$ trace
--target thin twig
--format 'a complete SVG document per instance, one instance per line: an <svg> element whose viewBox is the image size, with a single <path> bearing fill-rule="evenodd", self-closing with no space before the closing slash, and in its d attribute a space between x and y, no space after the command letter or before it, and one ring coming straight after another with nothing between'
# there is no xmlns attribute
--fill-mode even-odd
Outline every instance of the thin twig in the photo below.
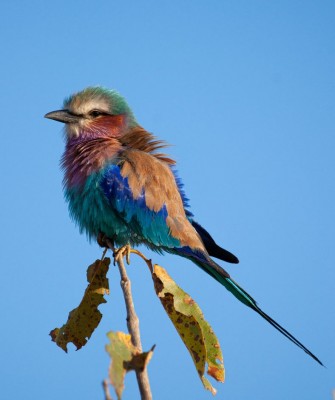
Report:
<svg viewBox="0 0 335 400"><path fill-rule="evenodd" d="M135 311L134 305L132 297L131 287L131 283L127 275L123 260L123 254L121 249L121 253L115 256L115 260L118 266L120 272L121 278L121 286L123 293L125 301L127 313L127 325L128 329L133 345L137 348L140 353L142 353L142 346L140 336L139 324L139 320ZM151 390L146 366L143 371L136 371L136 375L139 388L142 400L151 400L152 398ZM107 238L106 243L115 255L115 249L112 243Z"/></svg>
<svg viewBox="0 0 335 400"><path fill-rule="evenodd" d="M142 258L146 263L152 275L153 271L153 268L151 259L146 258L141 252L135 249L130 249L130 252L135 254Z"/></svg>
<svg viewBox="0 0 335 400"><path fill-rule="evenodd" d="M108 381L106 378L102 383L105 396L105 400L112 400L112 398L109 391L109 386Z"/></svg>

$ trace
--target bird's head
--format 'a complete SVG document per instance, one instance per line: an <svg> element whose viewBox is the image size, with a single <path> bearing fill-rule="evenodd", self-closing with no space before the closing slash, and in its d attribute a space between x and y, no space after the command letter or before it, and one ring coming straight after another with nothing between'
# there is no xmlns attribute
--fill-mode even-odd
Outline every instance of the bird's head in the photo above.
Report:
<svg viewBox="0 0 335 400"><path fill-rule="evenodd" d="M64 100L63 109L47 113L44 117L65 123L66 140L74 138L90 139L107 136L116 138L122 135L129 127L133 127L137 125L135 118L130 108L124 98L115 91L100 87L89 87L79 92L74 94Z"/></svg>

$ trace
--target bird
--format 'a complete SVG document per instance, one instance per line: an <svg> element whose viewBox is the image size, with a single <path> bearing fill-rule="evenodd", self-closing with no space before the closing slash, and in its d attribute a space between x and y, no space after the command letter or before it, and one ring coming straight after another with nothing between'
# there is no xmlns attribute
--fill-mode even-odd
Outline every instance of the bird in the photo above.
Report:
<svg viewBox="0 0 335 400"><path fill-rule="evenodd" d="M46 113L45 118L65 123L65 149L61 161L61 166L64 172L63 186L65 199L68 204L70 215L78 226L81 233L85 232L90 240L96 240L102 235L110 240L118 247L144 245L157 253L171 253L190 260L221 284L242 303L256 312L276 329L321 365L321 361L296 338L260 308L254 298L239 285L212 257L233 264L240 262L235 255L219 246L205 228L196 221L190 209L183 185L176 169L176 162L161 150L168 145L146 130L138 123L132 110L125 99L117 91L100 86L88 87L65 98L62 109Z"/></svg>

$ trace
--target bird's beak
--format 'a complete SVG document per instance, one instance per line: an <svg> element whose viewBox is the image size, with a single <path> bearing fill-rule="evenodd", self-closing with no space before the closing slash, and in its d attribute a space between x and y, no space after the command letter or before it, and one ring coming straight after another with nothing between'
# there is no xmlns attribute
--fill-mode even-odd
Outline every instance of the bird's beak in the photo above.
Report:
<svg viewBox="0 0 335 400"><path fill-rule="evenodd" d="M81 117L77 115L73 114L67 110L57 110L47 113L44 117L46 118L65 123L78 123Z"/></svg>

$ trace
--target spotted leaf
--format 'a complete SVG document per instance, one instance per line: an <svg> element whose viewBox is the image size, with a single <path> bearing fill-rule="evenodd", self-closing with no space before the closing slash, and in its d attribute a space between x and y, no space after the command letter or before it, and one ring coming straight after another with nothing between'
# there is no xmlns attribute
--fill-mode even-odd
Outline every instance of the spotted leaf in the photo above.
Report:
<svg viewBox="0 0 335 400"><path fill-rule="evenodd" d="M156 292L164 308L184 343L190 353L200 378L205 388L211 391L212 394L216 394L216 389L213 387L205 376L205 368L207 363L207 373L218 381L223 382L225 374L223 363L223 357L219 342L211 327L205 319L201 310L194 300L177 285L163 268L155 264L152 275Z"/></svg>
<svg viewBox="0 0 335 400"><path fill-rule="evenodd" d="M56 328L51 331L50 335L53 341L66 352L68 343L72 342L78 350L85 345L100 322L102 315L98 308L99 305L106 302L104 295L109 293L109 287L108 280L106 276L110 262L110 258L106 258L103 260L98 260L87 268L87 279L89 283L82 300L79 306L70 312L66 323L60 328Z"/></svg>

